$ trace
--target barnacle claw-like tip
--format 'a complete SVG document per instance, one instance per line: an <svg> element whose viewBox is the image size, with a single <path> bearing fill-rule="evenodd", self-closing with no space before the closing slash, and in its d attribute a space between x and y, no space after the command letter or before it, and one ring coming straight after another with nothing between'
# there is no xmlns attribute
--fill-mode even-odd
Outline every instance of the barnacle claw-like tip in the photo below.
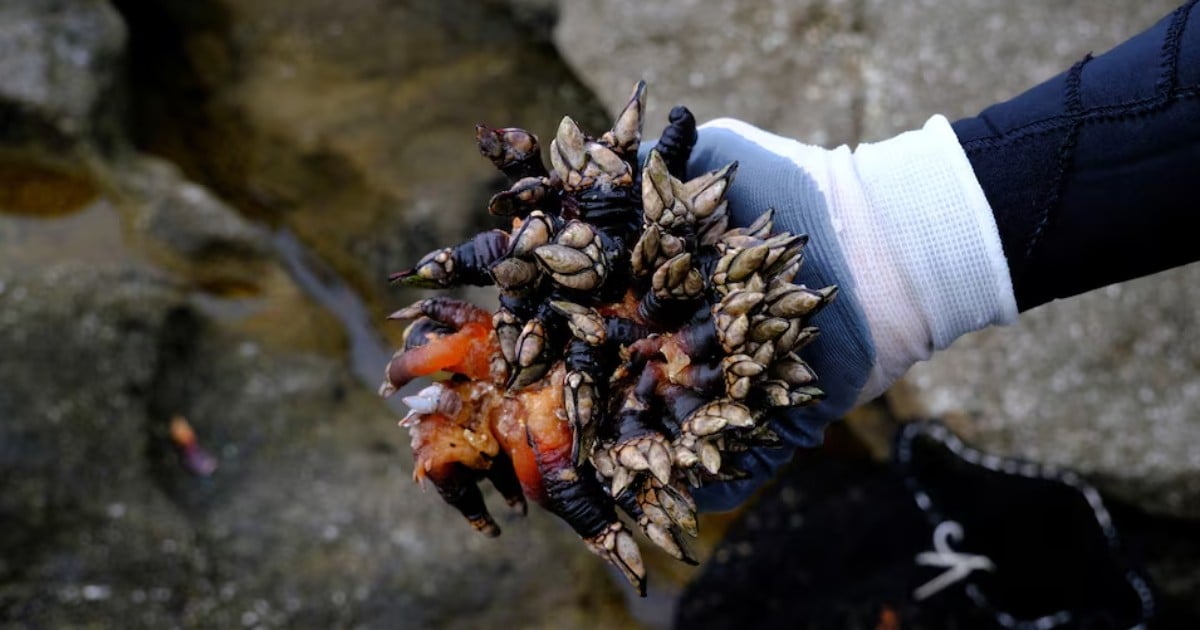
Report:
<svg viewBox="0 0 1200 630"><path fill-rule="evenodd" d="M627 488L634 478L634 473L628 468L623 465L614 466L614 472L612 478L610 493L614 497L618 496Z"/></svg>
<svg viewBox="0 0 1200 630"><path fill-rule="evenodd" d="M675 450L674 458L677 463L684 468L688 468L694 465L698 462L698 458L694 451L690 449L681 446L677 446Z"/></svg>
<svg viewBox="0 0 1200 630"><path fill-rule="evenodd" d="M481 533L490 538L498 537L501 533L499 526L490 517L486 516L485 517L469 520L471 526Z"/></svg>
<svg viewBox="0 0 1200 630"><path fill-rule="evenodd" d="M636 444L626 444L617 447L617 458L620 463L627 468L638 471L649 470L650 464L644 453L643 454Z"/></svg>
<svg viewBox="0 0 1200 630"><path fill-rule="evenodd" d="M462 408L462 398L454 391L447 388L440 382L436 382L419 391L416 395L406 396L401 400L414 412L420 414L440 413L450 417L456 417Z"/></svg>
<svg viewBox="0 0 1200 630"><path fill-rule="evenodd" d="M699 563L691 555L676 532L665 526L653 522L649 522L641 525L643 530L649 539L671 556L693 566Z"/></svg>
<svg viewBox="0 0 1200 630"><path fill-rule="evenodd" d="M695 194L717 187L722 191L732 183L739 169L739 162L735 160L728 163L721 167L708 172L701 176L688 181L684 184L690 187L696 187L691 191Z"/></svg>
<svg viewBox="0 0 1200 630"><path fill-rule="evenodd" d="M540 277L541 273L537 265L521 258L509 257L498 261L489 268L488 272L497 286L503 290L520 291L533 287Z"/></svg>
<svg viewBox="0 0 1200 630"><path fill-rule="evenodd" d="M555 312L568 317L577 312L583 308L573 302L566 300L552 300L548 303Z"/></svg>
<svg viewBox="0 0 1200 630"><path fill-rule="evenodd" d="M760 270L767 258L769 247L765 244L761 244L740 251L735 255L729 265L729 281L738 282L744 280L754 273Z"/></svg>
<svg viewBox="0 0 1200 630"><path fill-rule="evenodd" d="M664 177L669 176L666 165L661 153L657 148L650 149L644 168L652 174L658 177Z"/></svg>
<svg viewBox="0 0 1200 630"><path fill-rule="evenodd" d="M675 197L671 177L661 153L656 149L652 149L643 168L642 200L647 220L657 222L665 210L672 207L675 202Z"/></svg>
<svg viewBox="0 0 1200 630"><path fill-rule="evenodd" d="M685 424L685 429L690 431L695 436L702 437L714 434L724 429L728 424L726 419L714 413L710 413L706 412L693 415Z"/></svg>
<svg viewBox="0 0 1200 630"><path fill-rule="evenodd" d="M496 130L483 123L477 123L475 127L477 142L481 153L485 156L491 158L500 158L503 154L503 148L501 144Z"/></svg>
<svg viewBox="0 0 1200 630"><path fill-rule="evenodd" d="M487 209L490 214L503 217L514 216L518 215L517 193L510 190L506 190L495 194L491 197L487 205Z"/></svg>
<svg viewBox="0 0 1200 630"><path fill-rule="evenodd" d="M513 370L506 383L506 389L513 390L518 390L526 388L541 379L547 369L547 365L534 365L527 367L518 367Z"/></svg>
<svg viewBox="0 0 1200 630"><path fill-rule="evenodd" d="M672 459L670 451L665 445L657 442L651 446L650 452L648 457L651 473L658 482L662 484L666 484L670 482L672 467Z"/></svg>
<svg viewBox="0 0 1200 630"><path fill-rule="evenodd" d="M416 268L394 273L389 276L389 283L411 288L424 289L432 289L443 288L449 285L438 278L437 275L425 266L421 266Z"/></svg>
<svg viewBox="0 0 1200 630"><path fill-rule="evenodd" d="M774 226L775 212L774 208L769 208L759 215L750 225L745 228L746 234L759 238L768 238Z"/></svg>
<svg viewBox="0 0 1200 630"><path fill-rule="evenodd" d="M423 316L424 300L422 300L393 312L387 316L387 320L412 320Z"/></svg>
<svg viewBox="0 0 1200 630"><path fill-rule="evenodd" d="M409 286L415 288L436 288L432 286L421 286L422 280L418 278L416 269L409 269L390 274L387 281L392 284L398 284L404 286Z"/></svg>
<svg viewBox="0 0 1200 630"><path fill-rule="evenodd" d="M557 129L555 140L558 152L567 164L574 170L582 169L587 159L585 134L575 121L569 116L564 116ZM559 174L565 177L565 173Z"/></svg>
<svg viewBox="0 0 1200 630"><path fill-rule="evenodd" d="M632 155L636 154L641 138L645 109L647 86L645 80L638 82L626 104L618 115L610 132L606 136L610 135L613 148L627 155Z"/></svg>
<svg viewBox="0 0 1200 630"><path fill-rule="evenodd" d="M526 130L518 128L503 128L495 129L481 123L476 125L476 138L480 153L513 179L532 174L544 174L544 169L538 157L539 148L536 136Z"/></svg>
<svg viewBox="0 0 1200 630"><path fill-rule="evenodd" d="M530 254L536 249L550 242L554 231L554 227L551 221L543 211L537 210L529 213L518 228L514 229L511 241L510 256L524 258Z"/></svg>
<svg viewBox="0 0 1200 630"><path fill-rule="evenodd" d="M638 591L640 596L646 596L645 568L636 541L620 521L615 521L597 535L584 539L589 549L615 566Z"/></svg>
<svg viewBox="0 0 1200 630"><path fill-rule="evenodd" d="M585 463L588 459L589 455L583 448L583 443L582 430L573 427L572 436L572 444L570 457L573 464L577 468Z"/></svg>
<svg viewBox="0 0 1200 630"><path fill-rule="evenodd" d="M715 445L709 441L705 441L700 444L699 456L701 465L710 473L715 475L719 472L721 465L721 456L719 451Z"/></svg>
<svg viewBox="0 0 1200 630"><path fill-rule="evenodd" d="M568 326L573 336L593 346L603 345L607 335L604 319L595 309L567 301L560 301L551 302L551 307L558 313L566 318Z"/></svg>
<svg viewBox="0 0 1200 630"><path fill-rule="evenodd" d="M686 491L670 486L663 486L659 490L657 495L661 506L671 520L686 533L693 537L699 536L698 521L696 515L696 506L690 495Z"/></svg>
<svg viewBox="0 0 1200 630"><path fill-rule="evenodd" d="M593 266L594 262L585 254L577 249L558 244L549 244L541 246L534 250L534 255L546 270L554 274L568 275L581 273Z"/></svg>

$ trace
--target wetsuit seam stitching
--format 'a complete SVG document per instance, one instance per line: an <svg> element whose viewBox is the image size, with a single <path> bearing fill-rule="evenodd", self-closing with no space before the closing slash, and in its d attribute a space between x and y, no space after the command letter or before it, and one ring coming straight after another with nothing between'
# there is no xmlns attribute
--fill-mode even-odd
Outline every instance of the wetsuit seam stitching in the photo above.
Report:
<svg viewBox="0 0 1200 630"><path fill-rule="evenodd" d="M1159 93L1165 98L1169 97L1178 80L1178 61L1184 29L1191 10L1197 0L1193 0L1181 6L1173 12L1162 47L1162 65L1159 78L1156 83Z"/></svg>
<svg viewBox="0 0 1200 630"><path fill-rule="evenodd" d="M1186 88L1178 88L1165 95L1145 98L1111 105L1097 106L1080 112L1057 116L1027 123L1007 133L991 137L976 138L963 143L964 150L969 152L977 149L1003 146L1055 133L1076 123L1088 124L1148 115L1168 105L1174 100L1194 98L1200 94L1200 86L1190 86Z"/></svg>
<svg viewBox="0 0 1200 630"><path fill-rule="evenodd" d="M1055 174L1048 195L1041 208L1039 218L1031 235L1025 251L1025 261L1029 260L1040 242L1053 212L1059 201L1067 180L1067 174L1073 160L1074 151L1083 122L1081 115L1083 108L1081 91L1082 73L1084 66L1094 57L1089 53L1069 70L1066 80L1066 88L1064 96L1067 112L1072 115L1072 122L1058 151Z"/></svg>

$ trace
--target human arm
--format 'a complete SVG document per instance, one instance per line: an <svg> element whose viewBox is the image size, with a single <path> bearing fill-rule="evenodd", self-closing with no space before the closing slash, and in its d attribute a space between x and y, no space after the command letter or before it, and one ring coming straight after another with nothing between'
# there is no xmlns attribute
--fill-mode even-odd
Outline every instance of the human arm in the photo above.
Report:
<svg viewBox="0 0 1200 630"><path fill-rule="evenodd" d="M1200 66L1200 18L1189 19L1194 1L1131 41L984 113L951 126L936 117L922 129L879 143L830 151L800 144L730 120L705 127L690 168L697 173L734 159L744 163L730 194L735 217L745 222L769 205L776 207L782 228L812 235L804 281L816 286L838 283L846 309L823 313L814 321L825 333L806 353L831 396L815 410L794 411L779 423L791 445L816 445L826 424L884 389L908 368L967 332L1014 319L1016 313L1053 299L1196 260L1200 250L1191 240L1188 219L1192 181L1200 167L1196 75ZM738 503L792 452L756 453L748 466L757 477L739 486L724 486L700 497L705 506L718 510ZM1119 115L1108 106L1147 99L1145 108ZM973 218L978 229L962 231L962 218ZM777 165L759 171L748 158ZM1035 239L1035 229L1044 216L1046 221Z"/></svg>
<svg viewBox="0 0 1200 630"><path fill-rule="evenodd" d="M1088 56L1063 73L1009 101L989 107L978 115L952 124L992 208L1009 268L1019 309L1023 310L1113 283L1171 268L1200 258L1200 246L1193 235L1197 205L1194 185L1200 173L1200 18L1192 0L1144 32L1099 57Z"/></svg>

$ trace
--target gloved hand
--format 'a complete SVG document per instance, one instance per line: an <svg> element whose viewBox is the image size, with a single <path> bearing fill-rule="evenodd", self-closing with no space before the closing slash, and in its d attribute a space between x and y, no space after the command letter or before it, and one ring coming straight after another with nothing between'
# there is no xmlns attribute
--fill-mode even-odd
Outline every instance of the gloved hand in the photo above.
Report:
<svg viewBox="0 0 1200 630"><path fill-rule="evenodd" d="M956 337L992 324L1012 323L1018 315L1010 278L992 212L953 130L944 117L936 116L922 128L879 143L828 150L774 135L734 119L718 119L703 126L688 165L689 178L738 160L738 174L727 194L733 225L744 226L768 208L776 209L775 230L809 234L805 262L795 282L816 288L835 284L841 287L837 299L813 318L822 334L801 353L814 369L827 398L816 406L791 409L774 420L777 431L787 444L800 447L820 445L825 427L856 405L878 396L913 364L948 346ZM739 464L752 475L750 479L710 486L693 492L702 510L724 510L740 503L792 456L792 448L753 450Z"/></svg>

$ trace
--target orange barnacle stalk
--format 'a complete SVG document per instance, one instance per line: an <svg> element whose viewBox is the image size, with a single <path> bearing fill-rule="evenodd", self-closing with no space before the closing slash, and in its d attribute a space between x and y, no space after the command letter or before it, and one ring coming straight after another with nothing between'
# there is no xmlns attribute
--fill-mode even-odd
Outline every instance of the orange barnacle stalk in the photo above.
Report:
<svg viewBox="0 0 1200 630"><path fill-rule="evenodd" d="M397 320L417 319L406 334L405 347L396 353L386 368L384 384L380 388L380 395L389 396L417 377L430 375L442 371L458 374L470 379L485 379L490 377L491 359L498 349L490 314L467 303L443 298L431 298L417 303L392 314L389 318Z"/></svg>

